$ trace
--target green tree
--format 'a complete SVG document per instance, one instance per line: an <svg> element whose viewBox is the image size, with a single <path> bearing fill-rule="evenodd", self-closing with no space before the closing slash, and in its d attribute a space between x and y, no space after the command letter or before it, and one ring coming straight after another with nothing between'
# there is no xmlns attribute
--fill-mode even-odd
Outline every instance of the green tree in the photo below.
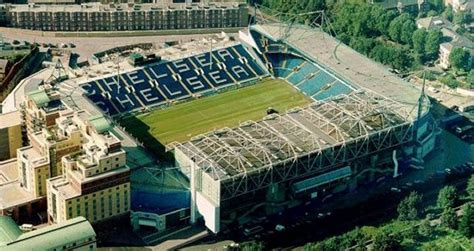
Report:
<svg viewBox="0 0 474 251"><path fill-rule="evenodd" d="M428 1L432 9L436 10L436 12L437 10L439 14L440 13L442 12L444 8L444 4L443 0L430 0Z"/></svg>
<svg viewBox="0 0 474 251"><path fill-rule="evenodd" d="M462 208L463 214L460 221L459 226L459 232L468 238L471 238L473 235L473 227L474 213L470 205L469 204L465 204Z"/></svg>
<svg viewBox="0 0 474 251"><path fill-rule="evenodd" d="M392 49L392 57L390 61L390 65L394 68L399 70L404 71L410 68L412 65L413 58L411 56L408 48L404 47L400 48L396 47Z"/></svg>
<svg viewBox="0 0 474 251"><path fill-rule="evenodd" d="M474 89L474 69L473 69L471 70L470 70L466 78L466 81L467 83L470 87L470 89ZM471 200L474 200L474 187L472 188L473 192L471 196L471 193L470 195ZM474 184L474 180L472 180L468 185L472 183L473 184ZM473 64L474 66L474 63Z"/></svg>
<svg viewBox="0 0 474 251"><path fill-rule="evenodd" d="M466 13L461 11L459 11L455 13L452 20L454 24L461 25L462 25L468 22L468 17Z"/></svg>
<svg viewBox="0 0 474 251"><path fill-rule="evenodd" d="M411 45L412 43L412 37L415 30L417 29L415 23L413 19L407 19L403 24L400 33L400 40L405 44Z"/></svg>
<svg viewBox="0 0 474 251"><path fill-rule="evenodd" d="M448 75L439 79L439 81L447 86L452 89L453 89L457 88L460 84L452 75Z"/></svg>
<svg viewBox="0 0 474 251"><path fill-rule="evenodd" d="M422 220L418 229L419 234L429 238L433 233L433 229L430 223L430 220L426 218Z"/></svg>
<svg viewBox="0 0 474 251"><path fill-rule="evenodd" d="M375 25L376 29L381 33L379 34L388 35L389 35L389 32L388 32L390 24L395 17L397 17L397 13L396 12L392 10L393 11L387 11L383 13L377 21Z"/></svg>
<svg viewBox="0 0 474 251"><path fill-rule="evenodd" d="M415 56L418 61L418 62L422 63L424 62L425 46L428 32L427 32L425 28L420 28L422 29L417 29L413 34L412 40L413 44L413 48L415 53Z"/></svg>
<svg viewBox="0 0 474 251"><path fill-rule="evenodd" d="M466 191L468 195L470 200L474 200L474 174L473 176L472 174L467 183ZM469 75L474 79L474 70L471 70L468 75L468 79L469 79Z"/></svg>
<svg viewBox="0 0 474 251"><path fill-rule="evenodd" d="M398 218L401 220L414 220L418 218L419 214L420 206L422 198L417 192L412 192L400 202L399 205L397 209L399 216Z"/></svg>
<svg viewBox="0 0 474 251"><path fill-rule="evenodd" d="M443 10L442 16L450 21L453 21L454 13L451 5L449 5L449 7L448 5L444 11Z"/></svg>
<svg viewBox="0 0 474 251"><path fill-rule="evenodd" d="M451 208L456 204L458 197L457 191L455 187L453 186L444 186L440 191L438 195L437 206L440 208Z"/></svg>
<svg viewBox="0 0 474 251"><path fill-rule="evenodd" d="M419 236L418 228L417 226L413 226L407 229L402 232L403 240L417 240Z"/></svg>
<svg viewBox="0 0 474 251"><path fill-rule="evenodd" d="M472 62L470 52L461 48L454 48L451 52L449 56L449 59L451 66L457 70L461 70L468 71L471 69Z"/></svg>
<svg viewBox="0 0 474 251"><path fill-rule="evenodd" d="M390 236L388 233L383 232L376 234L376 235L374 239L372 248L376 251L394 251L401 250L401 245L399 240L393 236Z"/></svg>
<svg viewBox="0 0 474 251"><path fill-rule="evenodd" d="M446 227L454 230L455 229L457 228L457 217L455 212L453 208L449 207L446 207L442 213L441 218L441 223Z"/></svg>
<svg viewBox="0 0 474 251"><path fill-rule="evenodd" d="M374 46L375 43L374 43L373 39L369 38L361 37L356 37L352 38L350 43L349 46L359 52L366 55L369 55L370 52Z"/></svg>
<svg viewBox="0 0 474 251"><path fill-rule="evenodd" d="M265 246L263 242L257 241L248 241L250 242L246 242L240 245L240 250L243 251L261 251L265 250Z"/></svg>
<svg viewBox="0 0 474 251"><path fill-rule="evenodd" d="M389 26L388 33L391 39L396 42L401 42L401 34L403 25L406 20L408 20L405 16L409 14L404 14L393 19L390 24Z"/></svg>
<svg viewBox="0 0 474 251"><path fill-rule="evenodd" d="M442 40L442 34L440 30L436 29L437 30L430 30L428 33L426 40L425 49L425 53L426 57L430 60L434 60L438 58L439 52L439 46Z"/></svg>

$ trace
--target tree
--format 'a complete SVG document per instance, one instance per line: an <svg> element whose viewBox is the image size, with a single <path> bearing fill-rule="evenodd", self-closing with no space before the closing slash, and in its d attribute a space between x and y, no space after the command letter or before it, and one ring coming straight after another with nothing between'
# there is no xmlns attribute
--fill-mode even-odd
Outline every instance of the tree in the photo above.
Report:
<svg viewBox="0 0 474 251"><path fill-rule="evenodd" d="M376 235L374 239L372 248L373 250L382 251L392 251L401 250L401 245L399 240L393 236L390 236L388 233L382 232Z"/></svg>
<svg viewBox="0 0 474 251"><path fill-rule="evenodd" d="M447 7L442 14L442 16L450 21L453 21L454 13L451 5L448 5Z"/></svg>
<svg viewBox="0 0 474 251"><path fill-rule="evenodd" d="M473 234L473 227L474 213L470 205L469 204L465 204L462 208L463 212L459 225L459 232L468 238L471 238Z"/></svg>
<svg viewBox="0 0 474 251"><path fill-rule="evenodd" d="M427 237L431 237L431 236L433 233L433 229L430 223L430 220L426 218L421 221L421 222L418 230L419 234L424 236Z"/></svg>
<svg viewBox="0 0 474 251"><path fill-rule="evenodd" d="M467 183L466 192L468 193L469 197L470 200L474 200L474 175L471 175L471 176ZM471 70L469 74L468 75L468 79L470 75L474 77L474 70Z"/></svg>
<svg viewBox="0 0 474 251"><path fill-rule="evenodd" d="M400 40L405 44L411 45L412 43L412 37L415 30L417 29L415 23L413 19L407 19L403 24L401 28L400 35Z"/></svg>
<svg viewBox="0 0 474 251"><path fill-rule="evenodd" d="M468 71L472 68L471 67L472 62L470 52L461 48L454 48L451 52L449 56L449 60L452 67L453 67L457 70L461 70Z"/></svg>
<svg viewBox="0 0 474 251"><path fill-rule="evenodd" d="M403 71L410 68L413 60L409 52L409 49L406 47L398 48L400 47L396 47L392 49L392 56L390 59L390 65L394 68Z"/></svg>
<svg viewBox="0 0 474 251"><path fill-rule="evenodd" d="M387 11L383 13L377 21L375 25L376 28L381 34L388 35L390 34L388 32L390 24L395 17L397 17L397 13L396 12L392 10L393 11Z"/></svg>
<svg viewBox="0 0 474 251"><path fill-rule="evenodd" d="M462 11L459 11L455 13L452 20L453 20L453 23L458 25L462 25L468 22L468 18L466 13Z"/></svg>
<svg viewBox="0 0 474 251"><path fill-rule="evenodd" d="M350 47L363 54L368 55L374 46L374 42L373 39L362 37L353 37L349 45Z"/></svg>
<svg viewBox="0 0 474 251"><path fill-rule="evenodd" d="M260 251L265 250L265 246L263 242L257 241L248 241L250 242L246 242L240 245L240 250L243 251Z"/></svg>
<svg viewBox="0 0 474 251"><path fill-rule="evenodd" d="M444 8L444 4L443 0L429 0L429 3L432 8L433 9L437 11L439 12L437 13L441 13L442 12Z"/></svg>
<svg viewBox="0 0 474 251"><path fill-rule="evenodd" d="M439 46L442 40L442 34L440 30L436 29L437 30L430 30L428 33L426 40L425 50L425 54L429 60L434 60L438 58L439 50Z"/></svg>
<svg viewBox="0 0 474 251"><path fill-rule="evenodd" d="M458 88L457 87L461 84L450 74L446 76L440 78L439 81L447 86L452 89Z"/></svg>
<svg viewBox="0 0 474 251"><path fill-rule="evenodd" d="M449 207L445 208L441 216L441 222L443 225L444 226L454 230L457 228L457 217L455 212L453 208Z"/></svg>
<svg viewBox="0 0 474 251"><path fill-rule="evenodd" d="M439 208L452 208L455 204L457 202L458 196L456 188L452 186L445 186L445 187L441 189L438 195L438 197L437 204Z"/></svg>
<svg viewBox="0 0 474 251"><path fill-rule="evenodd" d="M421 63L424 61L425 47L428 32L427 32L425 28L420 28L422 29L417 29L413 34L412 40L414 52L415 52L417 60Z"/></svg>
<svg viewBox="0 0 474 251"><path fill-rule="evenodd" d="M397 209L397 210L399 214L399 219L402 220L414 220L418 218L419 214L419 210L421 202L422 197L416 192L411 192L408 196L401 201Z"/></svg>
<svg viewBox="0 0 474 251"><path fill-rule="evenodd" d="M406 21L410 19L410 17L409 15L405 13L395 18L391 21L389 26L388 33L391 39L396 42L402 42L401 38L402 28L405 22Z"/></svg>

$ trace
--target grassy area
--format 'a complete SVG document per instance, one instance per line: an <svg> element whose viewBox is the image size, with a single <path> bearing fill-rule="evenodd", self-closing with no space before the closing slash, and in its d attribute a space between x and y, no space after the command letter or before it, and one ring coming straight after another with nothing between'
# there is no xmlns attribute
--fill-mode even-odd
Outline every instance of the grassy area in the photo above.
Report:
<svg viewBox="0 0 474 251"><path fill-rule="evenodd" d="M230 91L217 95L178 104L168 108L151 112L146 114L142 114L135 117L124 119L121 123L131 134L148 144L153 141L150 135L164 145L176 141L184 141L194 136L216 129L224 127L233 127L244 121L262 119L266 114L266 109L271 106L278 111L283 112L296 106L301 106L310 103L310 99L298 91L282 80L268 80L258 84Z"/></svg>

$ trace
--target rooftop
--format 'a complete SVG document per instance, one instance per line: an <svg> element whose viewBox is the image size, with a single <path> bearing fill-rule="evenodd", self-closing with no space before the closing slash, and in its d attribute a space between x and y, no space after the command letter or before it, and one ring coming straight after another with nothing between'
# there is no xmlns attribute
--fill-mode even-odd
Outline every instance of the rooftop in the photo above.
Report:
<svg viewBox="0 0 474 251"><path fill-rule="evenodd" d="M41 198L36 198L34 195L28 192L21 186L19 181L16 180L11 182L0 185L0 194L2 195L0 198L0 209L8 209L15 206L19 206L28 203L29 203Z"/></svg>
<svg viewBox="0 0 474 251"><path fill-rule="evenodd" d="M387 98L392 99L403 105L399 108L409 113L412 118L416 117L418 100L420 95L420 91L412 85L388 70L388 68L370 59L354 50L326 33L308 26L298 25L294 25L288 30L288 25L280 23L271 23L273 24L253 25L251 28L276 40L280 40L284 43L289 43L292 47L305 56L325 67L341 79L353 85L363 89L372 91ZM321 44L321 46L313 46L316 44Z"/></svg>
<svg viewBox="0 0 474 251"><path fill-rule="evenodd" d="M92 116L88 119L91 124L99 134L110 131L112 128L112 126L106 118L102 115L95 115L97 116Z"/></svg>
<svg viewBox="0 0 474 251"><path fill-rule="evenodd" d="M273 114L258 122L248 121L235 128L226 128L195 137L186 143L173 143L172 147L179 149L183 152L215 180L225 180L233 177L268 168L282 162L339 145L367 137L372 134L390 130L394 127L411 122L410 116L401 109L401 104L374 94L360 91L349 94L337 96L329 100L315 102L306 107L294 109L283 115Z"/></svg>
<svg viewBox="0 0 474 251"><path fill-rule="evenodd" d="M0 129L6 128L18 125L22 124L21 123L21 113L18 111L13 111L15 112L4 113L0 113Z"/></svg>
<svg viewBox="0 0 474 251"><path fill-rule="evenodd" d="M10 242L16 240L22 233L22 232L12 218L5 216L0 216L0 247L5 245Z"/></svg>
<svg viewBox="0 0 474 251"><path fill-rule="evenodd" d="M239 8L239 3L231 2L220 2L216 3L212 3L203 5L201 4L191 4L193 5L185 4L152 3L136 4L108 4L94 3L72 4L50 4L46 5L42 4L12 4L6 5L9 11L27 11L42 12L46 11L55 12L109 12L124 12L147 11L159 11L163 10L172 11L182 10L215 9L226 9ZM246 7L245 3L243 6Z"/></svg>
<svg viewBox="0 0 474 251"><path fill-rule="evenodd" d="M33 91L32 91L28 93L27 94L32 101L39 107L43 107L45 106L51 101L45 90L41 89Z"/></svg>
<svg viewBox="0 0 474 251"><path fill-rule="evenodd" d="M412 5L418 5L418 0L385 0L377 1L377 0L373 2L377 4L378 4L387 9L393 9L398 8L399 4L404 7ZM423 2L425 1L420 1Z"/></svg>
<svg viewBox="0 0 474 251"><path fill-rule="evenodd" d="M15 240L6 245L13 250L49 250L53 247L62 247L65 245L80 241L85 239L92 238L95 242L95 233L90 223L83 217L77 217L61 223L52 225L36 230L22 234Z"/></svg>
<svg viewBox="0 0 474 251"><path fill-rule="evenodd" d="M6 183L8 183L17 180L18 176L17 162L16 159L11 159L4 161L0 161L0 186Z"/></svg>

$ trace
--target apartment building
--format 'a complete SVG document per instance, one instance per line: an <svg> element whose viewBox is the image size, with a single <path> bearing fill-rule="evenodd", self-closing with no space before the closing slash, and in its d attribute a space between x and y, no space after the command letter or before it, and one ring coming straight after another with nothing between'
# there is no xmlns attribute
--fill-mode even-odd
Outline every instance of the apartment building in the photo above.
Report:
<svg viewBox="0 0 474 251"><path fill-rule="evenodd" d="M379 1L375 0L366 0L370 3L373 4L377 4L388 10L395 10L401 13L407 12L406 13L416 14L420 12L425 12L429 11L430 8L429 3L427 0L383 0Z"/></svg>
<svg viewBox="0 0 474 251"><path fill-rule="evenodd" d="M48 217L50 222L59 223L78 216L83 216L93 223L117 216L127 214L130 209L130 170L126 165L126 152L122 149L120 140L110 132L111 126L105 117L99 116L88 118L84 112L80 112L73 115L60 118L57 123L79 128L83 136L83 144L82 151L76 154L71 154L62 158L62 162L64 169L64 175L47 180Z"/></svg>
<svg viewBox="0 0 474 251"><path fill-rule="evenodd" d="M11 113L0 114L0 161L1 161L16 157L18 148L22 147L22 136L21 121L19 112L9 112Z"/></svg>
<svg viewBox="0 0 474 251"><path fill-rule="evenodd" d="M107 4L95 3L64 5L39 5L35 4L21 5L4 5L7 23L12 27L25 29L49 31L118 31L141 30L168 30L243 27L248 24L248 9L245 3L224 3L196 4L159 4L155 3L137 4Z"/></svg>
<svg viewBox="0 0 474 251"><path fill-rule="evenodd" d="M33 133L41 130L44 128L48 129L54 126L57 118L61 116L61 114L66 112L70 112L63 104L60 99L60 94L56 91L50 89L46 89L42 88L28 93L25 97L25 101L21 108L22 117L29 135Z"/></svg>
<svg viewBox="0 0 474 251"><path fill-rule="evenodd" d="M0 184L0 215L9 215L19 222L35 218L39 214L46 211L46 180L62 173L61 164L61 157L67 154L78 151L81 147L80 140L75 132L68 132L68 135L61 135L56 126L56 119L61 116L73 112L63 105L59 98L59 94L55 91L41 87L40 89L27 93L21 111L2 115L1 123L10 128L7 133L15 132L13 136L8 135L8 140L11 150L13 145L29 142L30 145L23 147L15 147L16 158L0 163L0 174L4 179ZM0 141L7 140L5 131ZM12 130L11 125L15 125Z"/></svg>

